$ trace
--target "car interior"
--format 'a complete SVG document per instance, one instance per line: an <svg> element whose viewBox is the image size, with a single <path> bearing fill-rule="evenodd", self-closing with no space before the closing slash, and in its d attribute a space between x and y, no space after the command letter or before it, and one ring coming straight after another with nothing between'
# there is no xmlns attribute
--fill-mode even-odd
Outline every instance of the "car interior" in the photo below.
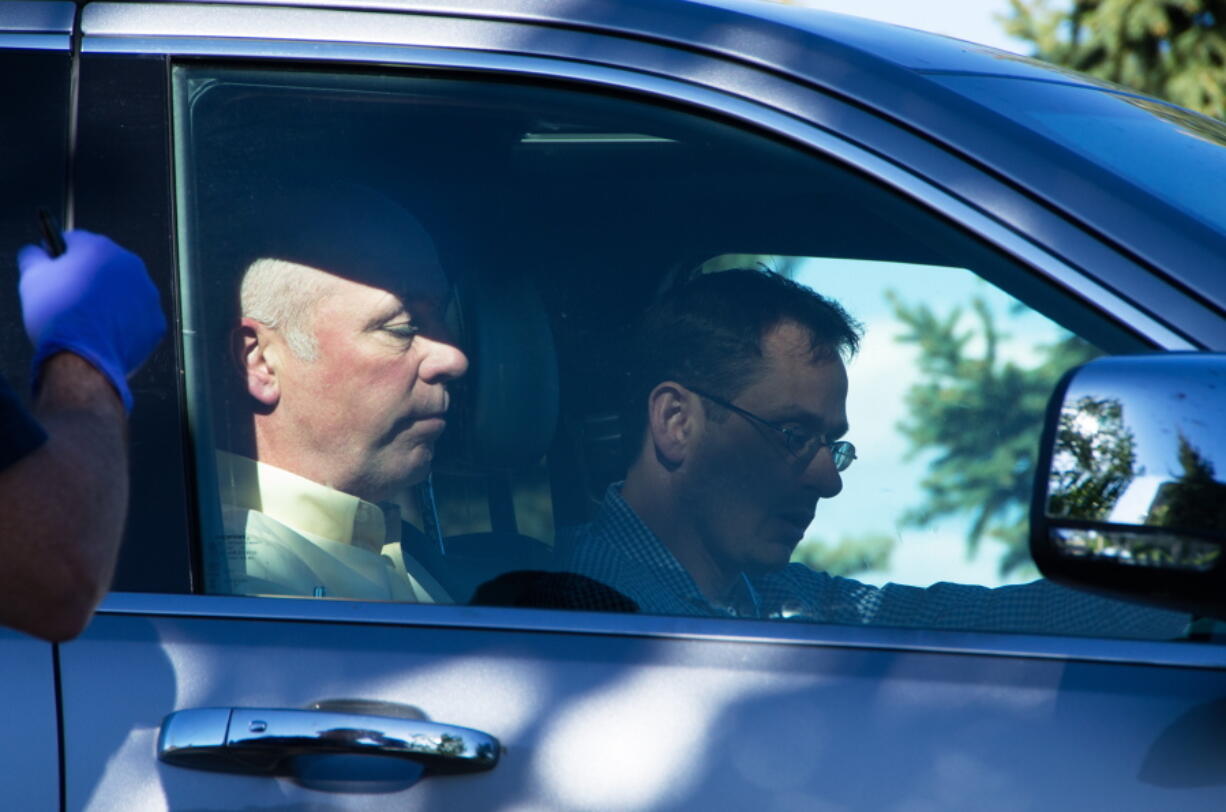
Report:
<svg viewBox="0 0 1226 812"><path fill-rule="evenodd" d="M968 267L1061 323L1075 322L1101 345L1127 349L1137 342L1121 331L1058 303L1044 284L901 196L846 168L730 122L610 92L598 93L552 82L520 83L449 73L392 76L375 73L274 72L244 68L186 65L176 68L175 150L179 189L184 355L199 491L200 549L220 532L210 449L232 447L251 424L225 345L235 319L243 233L230 219L266 185L325 168L329 175L372 186L413 212L431 235L454 286L453 321L472 367L455 387L456 403L439 447L430 484L407 490L398 502L420 533L404 542L459 602L467 602L482 583L513 570L551 570L610 483L622 478L627 457L622 427L625 340L636 317L660 290L701 273L737 266L776 265L785 257L835 257Z"/></svg>

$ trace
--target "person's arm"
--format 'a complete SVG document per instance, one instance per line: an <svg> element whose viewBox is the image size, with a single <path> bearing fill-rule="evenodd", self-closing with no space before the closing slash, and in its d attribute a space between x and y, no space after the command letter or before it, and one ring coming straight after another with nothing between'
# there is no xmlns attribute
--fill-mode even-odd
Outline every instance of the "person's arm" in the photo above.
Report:
<svg viewBox="0 0 1226 812"><path fill-rule="evenodd" d="M40 246L27 246L18 253L23 320L35 350L33 368L36 415L47 440L7 464L0 473L0 622L53 641L67 640L80 632L111 583L126 515L128 490L126 419L133 400L126 379L150 354L166 329L157 291L140 259L103 236L77 230L63 235L68 251L53 258ZM26 424L8 430L28 431L31 424Z"/></svg>
<svg viewBox="0 0 1226 812"><path fill-rule="evenodd" d="M795 606L796 617L822 622L918 628L1156 639L1183 638L1190 620L1187 614L1127 603L1065 587L1044 579L996 588L941 582L925 588L891 583L879 588L852 579L815 571L795 562L776 574L760 579L760 587L771 605Z"/></svg>
<svg viewBox="0 0 1226 812"><path fill-rule="evenodd" d="M871 622L887 625L913 625L928 628L950 628L1021 633L1154 639L1176 639L1184 636L1191 618L1187 614L1125 602L1062 586L1045 578L1027 583L992 588L943 582L925 588L888 584L883 589Z"/></svg>
<svg viewBox="0 0 1226 812"><path fill-rule="evenodd" d="M124 525L128 487L125 410L116 389L93 365L74 354L61 351L42 365L40 390L34 412L49 437L40 447L0 472L0 515L4 529L0 542L0 623L55 642L73 638L83 629L110 584Z"/></svg>

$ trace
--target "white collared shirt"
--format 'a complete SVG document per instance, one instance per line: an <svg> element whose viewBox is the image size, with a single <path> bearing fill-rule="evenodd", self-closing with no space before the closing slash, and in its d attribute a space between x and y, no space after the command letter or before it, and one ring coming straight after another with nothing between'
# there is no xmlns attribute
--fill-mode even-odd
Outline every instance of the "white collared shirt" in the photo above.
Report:
<svg viewBox="0 0 1226 812"><path fill-rule="evenodd" d="M224 555L210 563L211 583L228 583L228 594L301 596L417 602L451 602L446 592L418 562L401 554L399 509L393 504L377 505L276 467L224 451L218 451L218 479L224 529Z"/></svg>

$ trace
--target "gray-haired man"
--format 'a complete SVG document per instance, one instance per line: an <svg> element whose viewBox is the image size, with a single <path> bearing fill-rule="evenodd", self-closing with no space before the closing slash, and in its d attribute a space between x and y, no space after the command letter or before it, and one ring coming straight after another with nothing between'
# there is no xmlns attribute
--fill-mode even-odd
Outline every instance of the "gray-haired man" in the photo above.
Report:
<svg viewBox="0 0 1226 812"><path fill-rule="evenodd" d="M242 315L232 341L251 408L255 457L221 453L221 485L227 537L227 573L231 591L395 600L439 600L447 597L426 571L400 554L398 511L382 501L429 475L435 443L444 429L449 402L448 384L466 372L467 360L443 327L442 315L448 288L431 239L411 213L370 190L347 187L299 196L275 214L278 221L263 231L257 257L247 268L241 286Z"/></svg>

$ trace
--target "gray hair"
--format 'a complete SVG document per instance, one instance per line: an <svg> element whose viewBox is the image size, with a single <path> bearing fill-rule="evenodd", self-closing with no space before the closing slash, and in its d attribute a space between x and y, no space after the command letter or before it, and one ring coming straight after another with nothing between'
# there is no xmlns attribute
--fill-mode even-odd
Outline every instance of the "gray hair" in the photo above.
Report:
<svg viewBox="0 0 1226 812"><path fill-rule="evenodd" d="M240 289L241 314L279 331L295 356L306 361L315 361L318 357L318 346L313 321L315 307L327 292L330 275L316 268L285 260L265 257L255 260L244 273Z"/></svg>

